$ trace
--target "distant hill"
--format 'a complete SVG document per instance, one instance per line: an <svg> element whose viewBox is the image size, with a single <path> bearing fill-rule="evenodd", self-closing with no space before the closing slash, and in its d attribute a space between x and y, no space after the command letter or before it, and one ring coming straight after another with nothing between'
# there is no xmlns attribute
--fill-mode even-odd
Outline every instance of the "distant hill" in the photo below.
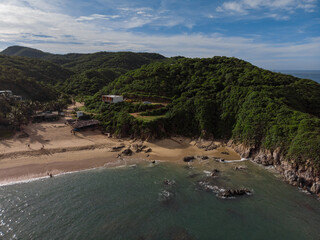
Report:
<svg viewBox="0 0 320 240"><path fill-rule="evenodd" d="M25 98L35 100L46 101L57 99L58 93L54 88L56 84L63 82L74 73L69 70L65 69L55 64L45 61L22 57L18 57L0 56L0 90L12 90L14 94L21 95Z"/></svg>
<svg viewBox="0 0 320 240"><path fill-rule="evenodd" d="M127 71L135 69L140 67L145 64L148 64L152 62L166 59L165 57L159 54L155 53L144 53L122 52L100 52L89 54L84 54L72 53L61 55L63 54L54 54L48 53L35 49L26 47L18 46L11 46L1 52L0 51L0 55L13 56L30 57L28 58L40 59L50 61L78 73L92 69L111 68L119 68Z"/></svg>
<svg viewBox="0 0 320 240"><path fill-rule="evenodd" d="M63 55L47 53L36 49L19 46L12 46L1 52L0 55L18 57L26 57L34 59L39 59L49 61L75 73L72 77L63 82L58 79L50 82L50 84L57 85L58 89L69 94L78 95L91 95L95 93L124 73L130 70L133 70L141 67L142 65L149 64L156 61L163 61L167 59L163 56L156 53L144 53L122 52L100 52L89 54L84 54L72 53ZM50 73L54 76L60 73ZM63 74L65 77L65 70L63 70Z"/></svg>
<svg viewBox="0 0 320 240"><path fill-rule="evenodd" d="M11 56L29 57L30 58L43 59L47 58L53 54L43 52L43 51L27 47L19 46L11 46L1 52L0 51L0 55Z"/></svg>

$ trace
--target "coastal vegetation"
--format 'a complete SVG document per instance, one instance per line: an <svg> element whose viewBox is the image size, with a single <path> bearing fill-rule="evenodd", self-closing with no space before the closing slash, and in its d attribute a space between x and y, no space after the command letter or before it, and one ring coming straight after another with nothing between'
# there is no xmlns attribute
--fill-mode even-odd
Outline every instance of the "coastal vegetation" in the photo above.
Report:
<svg viewBox="0 0 320 240"><path fill-rule="evenodd" d="M192 59L180 57L166 58L158 54L136 53L125 52L115 53L76 54L58 55L46 53L33 52L29 49L15 47L1 53L8 55L28 56L33 58L0 56L2 72L0 80L2 88L12 89L16 93L38 101L51 101L65 94L73 97L77 96L85 99L85 111L94 113L95 118L101 121L104 130L118 136L129 136L147 139L164 137L177 134L192 137L223 139L232 139L236 142L258 149L274 150L280 148L284 155L299 164L311 163L314 168L320 169L320 85L313 81L273 72L259 68L245 61L234 58L218 57L203 59ZM128 101L116 104L108 104L101 101L102 94L122 94ZM143 101L155 102L159 104L148 104Z"/></svg>
<svg viewBox="0 0 320 240"><path fill-rule="evenodd" d="M312 159L312 165L320 170L320 95L320 85L314 81L296 78L292 76L272 72L256 67L249 63L235 58L219 57L205 59L190 59L186 58L170 59L164 62L156 62L142 67L121 76L93 96L86 99L86 108L99 112L99 116L108 131L129 136L156 137L176 134L188 136L200 136L206 138L233 139L237 142L259 149L260 148L274 150L280 147L287 157L293 159L300 164ZM126 96L141 96L160 99L164 98L172 100L164 109L152 111L160 111L165 116L148 121L143 121L128 114L137 111L130 104L120 105L107 105L99 100L99 96L106 93L119 94Z"/></svg>

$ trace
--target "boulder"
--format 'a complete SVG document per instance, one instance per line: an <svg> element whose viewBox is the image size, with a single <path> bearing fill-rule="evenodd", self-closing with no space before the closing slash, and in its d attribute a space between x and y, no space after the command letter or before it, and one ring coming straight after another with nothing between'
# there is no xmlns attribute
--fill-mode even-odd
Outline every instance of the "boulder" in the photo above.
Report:
<svg viewBox="0 0 320 240"><path fill-rule="evenodd" d="M151 150L153 149L149 148L146 150L145 149L145 153L149 153L153 151Z"/></svg>
<svg viewBox="0 0 320 240"><path fill-rule="evenodd" d="M222 198L230 198L239 196L248 195L252 194L252 191L246 188L243 188L239 189L229 189L222 191L218 193L218 196Z"/></svg>
<svg viewBox="0 0 320 240"><path fill-rule="evenodd" d="M119 146L112 147L112 151L117 152L115 151L120 151L121 149L125 147L125 146L126 145L122 144Z"/></svg>
<svg viewBox="0 0 320 240"><path fill-rule="evenodd" d="M318 194L320 194L320 182L317 182L313 183L313 184L310 189L313 193Z"/></svg>
<svg viewBox="0 0 320 240"><path fill-rule="evenodd" d="M193 156L187 156L183 158L183 161L186 162L190 162L194 160L196 158Z"/></svg>
<svg viewBox="0 0 320 240"><path fill-rule="evenodd" d="M133 151L129 148L126 149L121 153L127 156L131 156L133 153Z"/></svg>

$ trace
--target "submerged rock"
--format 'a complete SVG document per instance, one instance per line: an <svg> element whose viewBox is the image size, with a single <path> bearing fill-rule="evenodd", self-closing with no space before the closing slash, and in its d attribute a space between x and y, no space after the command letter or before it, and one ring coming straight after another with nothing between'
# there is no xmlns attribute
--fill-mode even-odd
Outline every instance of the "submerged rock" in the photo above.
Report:
<svg viewBox="0 0 320 240"><path fill-rule="evenodd" d="M159 198L158 199L159 201L164 203L168 203L174 198L174 194L171 192L166 190L162 190L159 194Z"/></svg>
<svg viewBox="0 0 320 240"><path fill-rule="evenodd" d="M172 180L166 179L162 182L166 185L174 185L176 183L175 180Z"/></svg>
<svg viewBox="0 0 320 240"><path fill-rule="evenodd" d="M241 170L245 170L248 168L244 166L237 166L233 169L241 171Z"/></svg>

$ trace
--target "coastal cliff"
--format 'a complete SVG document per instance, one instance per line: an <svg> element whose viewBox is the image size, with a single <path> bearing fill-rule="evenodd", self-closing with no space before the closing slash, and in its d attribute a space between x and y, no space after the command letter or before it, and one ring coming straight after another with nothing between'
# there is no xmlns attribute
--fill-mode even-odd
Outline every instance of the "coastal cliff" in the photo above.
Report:
<svg viewBox="0 0 320 240"><path fill-rule="evenodd" d="M243 158L248 158L252 161L258 164L265 166L274 166L277 171L282 175L285 181L294 186L297 186L317 195L320 196L320 172L312 166L312 162L308 161L303 165L299 165L293 161L287 158L284 152L279 148L272 151L267 149L257 148L253 146L248 146L234 142L235 141L230 140L227 145L232 148Z"/></svg>

